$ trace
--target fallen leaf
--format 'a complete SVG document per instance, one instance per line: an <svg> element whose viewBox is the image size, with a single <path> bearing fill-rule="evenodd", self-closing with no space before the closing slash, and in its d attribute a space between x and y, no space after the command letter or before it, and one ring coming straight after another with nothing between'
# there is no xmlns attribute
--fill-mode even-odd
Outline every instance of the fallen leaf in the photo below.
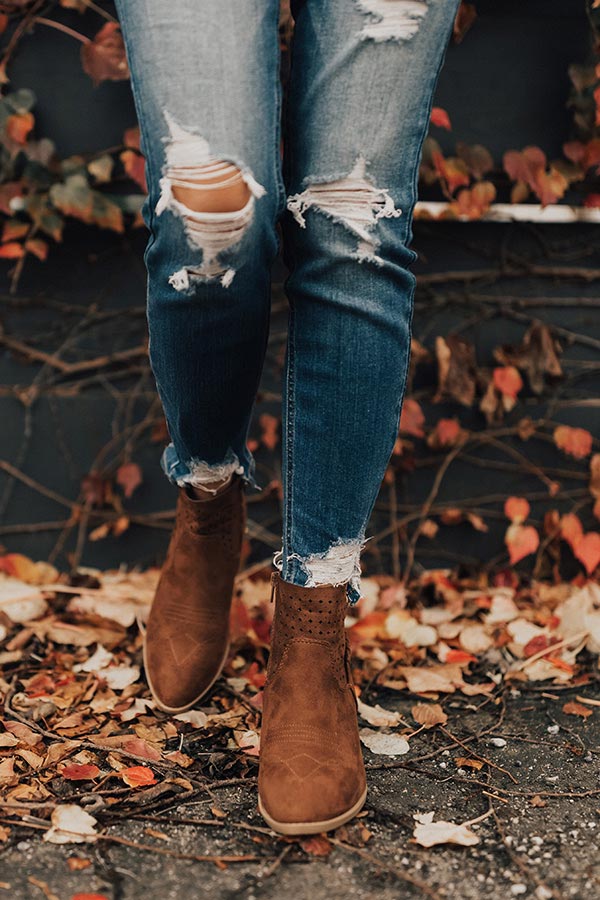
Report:
<svg viewBox="0 0 600 900"><path fill-rule="evenodd" d="M64 767L60 773L63 778L73 781L88 780L94 780L100 773L100 769L94 764L84 765L71 764Z"/></svg>
<svg viewBox="0 0 600 900"><path fill-rule="evenodd" d="M323 835L316 835L300 840L300 845L307 854L317 857L327 857L333 849L333 846L329 840Z"/></svg>
<svg viewBox="0 0 600 900"><path fill-rule="evenodd" d="M444 821L433 822L434 812L415 815L416 825L413 832L414 839L421 847L431 847L440 844L451 843L466 846L471 846L479 843L480 838L465 825L456 824Z"/></svg>
<svg viewBox="0 0 600 900"><path fill-rule="evenodd" d="M151 769L144 766L135 766L120 770L119 775L126 784L131 787L138 787L151 785L156 783L156 779Z"/></svg>
<svg viewBox="0 0 600 900"><path fill-rule="evenodd" d="M593 710L576 701L570 701L563 704L562 710L564 714L578 716L586 719L593 714Z"/></svg>
<svg viewBox="0 0 600 900"><path fill-rule="evenodd" d="M380 755L397 756L406 754L409 750L409 745L405 738L397 734L387 734L380 732L376 732L371 729L363 728L359 732L361 741L374 753Z"/></svg>
<svg viewBox="0 0 600 900"><path fill-rule="evenodd" d="M52 827L43 835L43 840L54 844L92 842L96 840L97 834L95 827L97 820L76 804L62 804L55 807L51 814Z"/></svg>
<svg viewBox="0 0 600 900"><path fill-rule="evenodd" d="M366 704L357 697L357 702L358 712L361 718L376 727L390 726L396 725L402 721L401 715L397 712L392 712L384 709L378 705L373 707Z"/></svg>
<svg viewBox="0 0 600 900"><path fill-rule="evenodd" d="M448 717L439 704L428 704L420 703L413 706L411 710L411 714L417 723L429 728L439 724L446 725Z"/></svg>
<svg viewBox="0 0 600 900"><path fill-rule="evenodd" d="M472 768L478 771L482 769L485 763L481 760L472 758L464 757L459 757L454 760L458 768Z"/></svg>

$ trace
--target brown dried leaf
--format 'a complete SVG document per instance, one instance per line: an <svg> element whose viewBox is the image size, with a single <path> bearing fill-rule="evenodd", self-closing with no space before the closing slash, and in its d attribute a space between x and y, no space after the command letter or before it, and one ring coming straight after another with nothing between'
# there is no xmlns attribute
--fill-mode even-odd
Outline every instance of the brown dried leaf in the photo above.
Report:
<svg viewBox="0 0 600 900"><path fill-rule="evenodd" d="M430 704L420 703L413 706L411 710L411 714L417 723L424 726L428 729L440 724L444 725L447 723L448 717L439 704Z"/></svg>

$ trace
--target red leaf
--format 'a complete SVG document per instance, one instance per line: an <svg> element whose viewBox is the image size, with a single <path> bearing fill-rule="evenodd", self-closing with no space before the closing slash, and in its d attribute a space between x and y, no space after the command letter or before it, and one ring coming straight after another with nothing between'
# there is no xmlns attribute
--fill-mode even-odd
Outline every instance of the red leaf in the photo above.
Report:
<svg viewBox="0 0 600 900"><path fill-rule="evenodd" d="M523 648L523 653L525 657L529 657L539 652L546 650L550 645L549 639L547 635L541 634L543 635L538 635L531 639Z"/></svg>
<svg viewBox="0 0 600 900"><path fill-rule="evenodd" d="M468 31L472 26L477 17L476 9L473 3L462 0L456 15L453 27L453 39L456 44L461 43Z"/></svg>
<svg viewBox="0 0 600 900"><path fill-rule="evenodd" d="M414 436L420 438L424 437L423 426L425 422L425 417L421 408L418 402L411 398L406 398L403 405L400 423L400 431Z"/></svg>
<svg viewBox="0 0 600 900"><path fill-rule="evenodd" d="M138 757L141 757L156 761L160 760L161 756L160 752L150 744L141 738L132 738L125 741L122 746L124 751Z"/></svg>
<svg viewBox="0 0 600 900"><path fill-rule="evenodd" d="M128 177L132 179L141 189L145 193L147 193L147 185L145 173L145 162L144 157L130 149L127 149L120 154L120 158Z"/></svg>
<svg viewBox="0 0 600 900"><path fill-rule="evenodd" d="M583 204L584 208L600 208L600 193L589 193L585 198Z"/></svg>
<svg viewBox="0 0 600 900"><path fill-rule="evenodd" d="M107 895L102 895L95 893L76 893L70 900L108 900Z"/></svg>
<svg viewBox="0 0 600 900"><path fill-rule="evenodd" d="M98 777L100 770L96 765L92 764L86 765L71 764L64 767L60 774L67 780L75 781L86 780L92 780Z"/></svg>
<svg viewBox="0 0 600 900"><path fill-rule="evenodd" d="M126 80L129 76L124 43L118 22L107 22L94 37L95 38L82 46L81 57L83 69L93 80L96 85L105 80Z"/></svg>
<svg viewBox="0 0 600 900"><path fill-rule="evenodd" d="M142 473L139 465L134 463L126 463L119 467L116 474L117 483L123 488L125 496L130 499L135 490L142 482Z"/></svg>
<svg viewBox="0 0 600 900"><path fill-rule="evenodd" d="M259 419L259 423L262 430L261 441L263 445L269 449L274 450L277 446L279 442L279 430L280 418L268 414L262 414Z"/></svg>
<svg viewBox="0 0 600 900"><path fill-rule="evenodd" d="M431 113L431 123L436 126L451 130L452 128L448 113L442 107L433 107Z"/></svg>

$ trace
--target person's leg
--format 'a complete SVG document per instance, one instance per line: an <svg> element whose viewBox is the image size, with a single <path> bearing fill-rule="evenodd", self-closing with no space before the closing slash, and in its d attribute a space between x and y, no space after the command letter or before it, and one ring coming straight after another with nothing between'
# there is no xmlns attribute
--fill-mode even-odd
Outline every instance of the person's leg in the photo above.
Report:
<svg viewBox="0 0 600 900"><path fill-rule="evenodd" d="M415 255L409 247L421 145L428 126L433 92L458 0L292 0L296 21L284 155L284 173L289 194L284 222L284 245L291 272L286 285L291 308L284 409L284 550L274 559L282 574L274 577L276 596L273 650L265 689L259 784L260 809L269 825L282 833L314 833L341 825L359 810L367 795L344 627L346 601L359 599L359 559L365 531L397 434L408 366L414 278L407 269Z"/></svg>
<svg viewBox="0 0 600 900"><path fill-rule="evenodd" d="M165 474L179 487L176 522L147 625L144 646L146 676L158 706L173 713L190 707L211 688L227 657L229 608L245 524L244 483L253 483L254 463L245 441L267 343L270 306L270 265L277 251L276 223L285 199L280 167L278 0L201 0L117 0L141 131L149 192L142 212L151 234L146 251L150 358L172 440L161 458Z"/></svg>
<svg viewBox="0 0 600 900"><path fill-rule="evenodd" d="M166 416L171 442L163 456L163 469L177 485L214 486L236 471L252 484L255 466L245 441L261 373L268 334L270 303L270 265L277 251L276 223L285 201L280 166L278 0L203 0L202 4L189 0L116 0L126 45L146 164L148 195L143 212L151 234L144 259L148 270L148 311L151 363Z"/></svg>

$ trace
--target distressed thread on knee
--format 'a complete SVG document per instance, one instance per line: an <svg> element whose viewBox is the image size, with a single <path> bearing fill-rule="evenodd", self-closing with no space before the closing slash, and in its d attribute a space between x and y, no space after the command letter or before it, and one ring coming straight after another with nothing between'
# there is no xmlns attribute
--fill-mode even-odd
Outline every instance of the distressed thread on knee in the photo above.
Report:
<svg viewBox="0 0 600 900"><path fill-rule="evenodd" d="M188 243L191 247L202 251L201 265L185 265L169 276L169 282L178 292L187 290L193 277L208 280L219 279L223 287L229 287L235 275L235 269L225 266L219 258L220 254L239 243L253 218L256 199L265 195L266 191L248 171L243 171L234 163L214 156L204 138L183 128L169 114L165 113L170 133L166 151L166 162L160 184L160 196L156 208L157 216L169 210L182 219Z"/></svg>
<svg viewBox="0 0 600 900"><path fill-rule="evenodd" d="M357 0L360 9L371 16L372 20L365 24L360 34L362 39L369 39L379 42L391 40L402 41L411 39L417 32L421 22L428 10L426 0Z"/></svg>
<svg viewBox="0 0 600 900"><path fill-rule="evenodd" d="M384 261L375 252L378 242L373 231L380 218L395 218L401 216L402 211L396 207L394 201L387 188L379 188L366 177L366 160L359 154L351 172L345 177L333 181L313 182L303 191L288 198L287 207L302 228L306 228L305 211L313 207L330 218L341 223L359 238L355 257L360 262L369 261L382 266Z"/></svg>

